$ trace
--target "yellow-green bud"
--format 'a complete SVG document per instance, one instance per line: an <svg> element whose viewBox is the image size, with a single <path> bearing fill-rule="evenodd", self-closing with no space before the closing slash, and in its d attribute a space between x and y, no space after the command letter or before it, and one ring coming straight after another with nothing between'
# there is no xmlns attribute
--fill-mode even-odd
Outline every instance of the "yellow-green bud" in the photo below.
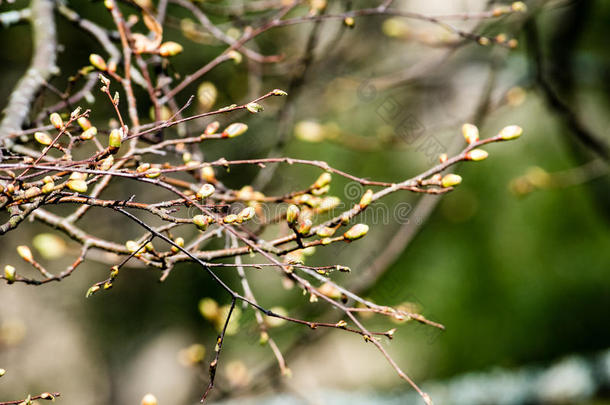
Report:
<svg viewBox="0 0 610 405"><path fill-rule="evenodd" d="M241 222L247 221L253 218L254 218L255 214L256 214L255 209L252 207L245 207L238 215L238 221Z"/></svg>
<svg viewBox="0 0 610 405"><path fill-rule="evenodd" d="M355 21L353 17L345 17L343 21L344 25L345 25L350 28L353 28L355 25Z"/></svg>
<svg viewBox="0 0 610 405"><path fill-rule="evenodd" d="M317 235L324 238L324 237L328 237L332 236L336 232L336 228L326 227L322 227L316 231L316 235Z"/></svg>
<svg viewBox="0 0 610 405"><path fill-rule="evenodd" d="M85 131L89 129L92 125L88 118L84 117L81 117L77 119L78 126L79 125L83 131Z"/></svg>
<svg viewBox="0 0 610 405"><path fill-rule="evenodd" d="M52 180L51 182L45 183L42 188L41 190L43 194L48 194L52 192L55 186L54 182Z"/></svg>
<svg viewBox="0 0 610 405"><path fill-rule="evenodd" d="M47 146L51 144L53 140L51 136L44 132L35 132L34 137L37 142L43 145Z"/></svg>
<svg viewBox="0 0 610 405"><path fill-rule="evenodd" d="M29 263L33 262L33 256L29 247L24 245L21 245L17 247L17 252L20 257L25 261Z"/></svg>
<svg viewBox="0 0 610 405"><path fill-rule="evenodd" d="M105 171L109 170L113 165L114 163L114 159L112 155L110 155L103 160L102 161L100 166L100 170Z"/></svg>
<svg viewBox="0 0 610 405"><path fill-rule="evenodd" d="M174 241L175 244L181 247L184 247L185 241L182 237L177 237ZM176 247L177 246L172 245L171 247L171 251L175 253L177 253L181 250Z"/></svg>
<svg viewBox="0 0 610 405"><path fill-rule="evenodd" d="M222 134L223 137L226 137L231 138L236 137L246 132L248 128L249 127L245 124L241 123L234 123L226 127Z"/></svg>
<svg viewBox="0 0 610 405"><path fill-rule="evenodd" d="M6 374L6 370L1 368L0 369L0 377L4 376Z"/></svg>
<svg viewBox="0 0 610 405"><path fill-rule="evenodd" d="M238 216L234 214L229 214L223 218L223 222L227 224L231 224L237 222L238 220Z"/></svg>
<svg viewBox="0 0 610 405"><path fill-rule="evenodd" d="M160 168L156 167L152 167L154 168L151 168L147 171L145 176L148 178L153 179L158 177L161 175L161 171Z"/></svg>
<svg viewBox="0 0 610 405"><path fill-rule="evenodd" d="M525 3L521 1L517 1L512 3L511 6L512 11L516 12L520 12L524 13L527 11L527 7Z"/></svg>
<svg viewBox="0 0 610 405"><path fill-rule="evenodd" d="M58 113L52 113L49 118L52 125L57 129L61 129L63 126L63 121L61 117Z"/></svg>
<svg viewBox="0 0 610 405"><path fill-rule="evenodd" d="M288 93L280 89L274 89L272 92L273 95L276 96L287 96L288 94Z"/></svg>
<svg viewBox="0 0 610 405"><path fill-rule="evenodd" d="M81 193L85 193L87 191L88 187L88 186L85 180L81 180L77 179L75 180L69 180L67 183L67 187L71 190L75 192Z"/></svg>
<svg viewBox="0 0 610 405"><path fill-rule="evenodd" d="M16 271L15 267L14 267L10 265L6 265L4 268L4 276L10 285L11 284L15 282Z"/></svg>
<svg viewBox="0 0 610 405"><path fill-rule="evenodd" d="M349 241L353 241L359 239L363 237L367 234L369 229L368 225L364 224L357 224L352 227L346 232L343 235L345 239Z"/></svg>
<svg viewBox="0 0 610 405"><path fill-rule="evenodd" d="M221 124L217 121L214 121L206 126L206 128L204 132L205 135L211 135L215 133L218 129L220 125Z"/></svg>
<svg viewBox="0 0 610 405"><path fill-rule="evenodd" d="M80 136L81 139L84 140L90 140L94 138L97 134L97 129L94 125L83 132Z"/></svg>
<svg viewBox="0 0 610 405"><path fill-rule="evenodd" d="M165 57L174 56L182 52L183 50L183 46L173 41L169 41L162 44L161 45L159 49L159 53L160 55Z"/></svg>
<svg viewBox="0 0 610 405"><path fill-rule="evenodd" d="M486 159L488 156L488 152L484 150L480 149L473 149L466 154L466 158L467 160L476 161L480 161Z"/></svg>
<svg viewBox="0 0 610 405"><path fill-rule="evenodd" d="M290 205L287 210L286 213L286 219L289 224L296 224L298 220L300 213L300 212L299 208L295 205Z"/></svg>
<svg viewBox="0 0 610 405"><path fill-rule="evenodd" d="M447 174L442 178L441 183L442 187L452 187L460 184L462 180L462 177L456 174Z"/></svg>
<svg viewBox="0 0 610 405"><path fill-rule="evenodd" d="M303 235L307 235L310 231L312 227L313 223L310 219L304 219L300 224L297 230L298 234Z"/></svg>
<svg viewBox="0 0 610 405"><path fill-rule="evenodd" d="M95 286L90 287L86 293L86 298L88 298L101 289L100 288L98 285L93 285Z"/></svg>
<svg viewBox="0 0 610 405"><path fill-rule="evenodd" d="M197 191L196 196L199 199L205 199L213 195L215 191L215 187L211 184L205 184Z"/></svg>
<svg viewBox="0 0 610 405"><path fill-rule="evenodd" d="M500 139L505 140L510 140L518 138L522 135L523 131L523 129L519 126L515 125L511 125L505 127L500 131L498 135Z"/></svg>
<svg viewBox="0 0 610 405"><path fill-rule="evenodd" d="M198 214L200 215L195 215L193 218L193 222L200 230L204 231L208 228L209 224L213 222L213 218L209 217L211 216L204 215Z"/></svg>
<svg viewBox="0 0 610 405"><path fill-rule="evenodd" d="M109 137L109 147L116 150L120 148L121 147L122 139L122 130L118 129L113 129L110 134Z"/></svg>
<svg viewBox="0 0 610 405"><path fill-rule="evenodd" d="M93 66L97 69L102 71L106 71L107 69L107 65L104 59L100 55L96 54L90 54L89 59L90 62L92 66Z"/></svg>
<svg viewBox="0 0 610 405"><path fill-rule="evenodd" d="M363 195L360 200L359 205L360 209L364 209L369 205L370 205L373 199L373 191L369 188Z"/></svg>
<svg viewBox="0 0 610 405"><path fill-rule="evenodd" d="M243 56L238 52L234 50L232 50L228 52L227 56L234 61L235 64L240 64L243 58Z"/></svg>
<svg viewBox="0 0 610 405"><path fill-rule="evenodd" d="M263 106L257 103L253 102L247 104L246 109L253 114L261 112L264 110Z"/></svg>
<svg viewBox="0 0 610 405"><path fill-rule="evenodd" d="M467 123L462 125L462 133L468 144L471 144L478 141L479 139L479 131L478 129L475 125Z"/></svg>
<svg viewBox="0 0 610 405"><path fill-rule="evenodd" d="M202 179L207 182L214 182L216 181L214 169L210 166L205 166L201 168L200 174Z"/></svg>
<svg viewBox="0 0 610 405"><path fill-rule="evenodd" d="M332 177L330 173L326 172L325 172L320 175L316 181L312 186L312 188L314 188L318 189L330 184Z"/></svg>

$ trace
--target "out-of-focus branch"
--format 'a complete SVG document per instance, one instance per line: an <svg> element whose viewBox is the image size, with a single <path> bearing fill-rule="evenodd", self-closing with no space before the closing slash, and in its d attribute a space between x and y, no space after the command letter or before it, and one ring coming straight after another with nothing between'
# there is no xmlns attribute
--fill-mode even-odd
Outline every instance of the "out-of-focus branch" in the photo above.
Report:
<svg viewBox="0 0 610 405"><path fill-rule="evenodd" d="M8 138L12 133L20 131L22 126L27 119L34 98L44 83L57 71L56 60L56 32L53 12L54 4L52 0L32 0L31 7L31 19L33 42L33 56L30 66L11 94L7 106L4 111L4 116L0 124L0 141L9 147L11 142Z"/></svg>

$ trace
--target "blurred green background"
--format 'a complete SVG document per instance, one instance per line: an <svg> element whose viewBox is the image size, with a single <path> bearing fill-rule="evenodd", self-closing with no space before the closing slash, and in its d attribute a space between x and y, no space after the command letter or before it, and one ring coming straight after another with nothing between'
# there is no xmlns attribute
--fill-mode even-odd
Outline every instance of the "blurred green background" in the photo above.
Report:
<svg viewBox="0 0 610 405"><path fill-rule="evenodd" d="M384 320L366 320L372 326L399 329L388 349L416 381L442 381L471 372L485 372L497 367L516 372L532 365L544 367L569 355L590 356L610 347L610 193L606 157L578 142L564 112L550 106L536 74L537 60L554 93L601 142L608 145L609 3L601 1L531 1L528 14L481 22L456 22L462 27L492 36L502 32L520 41L516 50L465 43L454 49L422 43L429 38L442 38L442 28L413 20L400 20L410 35L388 36L387 17L358 18L352 30L336 21L271 30L249 45L264 54L285 53L286 62L257 69L247 64L223 64L183 93L178 102L183 102L206 80L218 88L217 108L279 87L290 92L288 100L271 100L262 115L226 117L224 123L239 119L251 126L246 137L205 144L205 159L265 157L281 137L287 142L279 154L297 158L322 160L356 176L395 182L414 176L434 164L423 145L432 140L444 151L456 151L463 141L459 129L463 122L477 121L483 137L492 136L505 125L518 124L526 131L518 141L489 145L487 161L461 164L456 170L465 180L455 191L443 197L427 220L413 212L419 197L407 193L395 194L372 207L378 215L364 216L372 229L368 238L345 247L320 248L307 264L346 264L353 273L338 278L348 286L375 260L405 221L419 229L411 243L364 294L380 304L411 303L429 318L447 326L443 333L412 322L398 326ZM107 267L91 261L66 281L41 287L0 285L0 366L9 371L0 381L0 400L21 398L29 392L62 391L64 404L137 403L144 393L157 391L161 404L195 403L207 381L206 364L186 368L177 361L179 351L195 343L204 344L210 359L216 332L197 310L199 299L209 296L226 305L228 299L199 268L183 264L161 285L154 270L138 269L124 273L113 290L86 300L83 294L90 285L106 277ZM270 350L259 346L251 309L243 311L240 332L226 341L216 400L276 390L306 396L319 389L356 390L400 393L408 390L380 357L356 337L286 325L271 331L287 354L294 378L279 378ZM28 24L0 29L0 100L5 100L28 65L31 49ZM284 289L277 275L255 269L252 283L261 305L284 307L292 314L309 319L333 318L324 304L311 304L296 291ZM180 21L192 16L170 3L164 38L182 42L185 52L171 60L171 70L187 75L220 53L225 47L186 40L180 34ZM59 59L61 74L51 83L63 90L66 78L88 63L88 54L104 50L61 17L57 16L59 39L63 47ZM271 195L308 186L320 172L309 167L279 166L264 191ZM487 2L395 1L397 7L430 14L481 10ZM0 254L3 264L18 263L14 247L30 241L42 228L27 223L20 231L4 236ZM126 238L140 234L138 229L126 228L114 214L101 210L88 224ZM69 1L69 5L85 17L111 28L111 21L101 2ZM260 180L259 169L236 167L220 179L236 188ZM213 11L228 1L198 3L223 30L242 30L249 20L214 16ZM330 191L349 204L358 201L363 190L336 176ZM295 125L306 120L317 123L325 138L312 143L294 134ZM108 104L98 97L91 107L93 122L103 122L111 116ZM312 34L316 40L312 60L302 76L302 59ZM564 403L602 403L608 387L590 395L600 399L570 398ZM329 2L335 12L347 7L360 8L370 2ZM0 3L0 12L26 7L28 2ZM57 101L46 91L38 106ZM239 282L228 270L223 277L236 287ZM150 105L140 103L141 116L148 116ZM387 106L398 106L398 114L388 117ZM57 269L69 263L69 259L58 259ZM488 90L488 101L480 103Z"/></svg>

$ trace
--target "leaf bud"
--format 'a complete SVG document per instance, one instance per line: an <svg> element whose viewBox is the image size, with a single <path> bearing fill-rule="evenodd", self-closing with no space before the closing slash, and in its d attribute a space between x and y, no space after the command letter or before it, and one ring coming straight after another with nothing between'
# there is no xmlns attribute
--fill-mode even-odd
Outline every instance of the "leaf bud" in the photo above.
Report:
<svg viewBox="0 0 610 405"><path fill-rule="evenodd" d="M442 187L452 187L460 184L462 180L462 177L456 174L447 174L442 178L441 183Z"/></svg>
<svg viewBox="0 0 610 405"><path fill-rule="evenodd" d="M165 57L174 56L182 52L184 50L183 49L182 45L172 41L168 41L160 45L159 49L159 53L160 55Z"/></svg>
<svg viewBox="0 0 610 405"><path fill-rule="evenodd" d="M215 187L211 184L207 183L209 184L205 184L197 191L196 196L199 199L203 200L213 195L215 191Z"/></svg>
<svg viewBox="0 0 610 405"><path fill-rule="evenodd" d="M287 210L286 213L286 219L288 223L292 225L297 223L300 213L300 212L299 208L295 205L290 205Z"/></svg>
<svg viewBox="0 0 610 405"><path fill-rule="evenodd" d="M348 231L343 234L344 238L349 241L353 241L359 239L363 237L367 234L369 229L368 225L364 224L357 224L353 226L348 230Z"/></svg>
<svg viewBox="0 0 610 405"><path fill-rule="evenodd" d="M37 142L45 146L47 146L51 144L53 140L50 135L44 132L35 132L34 137Z"/></svg>
<svg viewBox="0 0 610 405"><path fill-rule="evenodd" d="M4 268L4 276L8 283L11 284L15 282L16 271L15 267L14 267L10 265L6 265ZM2 370L0 369L1 376L5 373L1 373Z"/></svg>
<svg viewBox="0 0 610 405"><path fill-rule="evenodd" d="M49 118L52 125L57 129L61 129L63 126L63 121L61 117L58 113L52 113Z"/></svg>
<svg viewBox="0 0 610 405"><path fill-rule="evenodd" d="M464 137L468 144L471 144L478 141L479 139L479 132L478 128L474 125L473 124L465 123L462 127L462 133Z"/></svg>

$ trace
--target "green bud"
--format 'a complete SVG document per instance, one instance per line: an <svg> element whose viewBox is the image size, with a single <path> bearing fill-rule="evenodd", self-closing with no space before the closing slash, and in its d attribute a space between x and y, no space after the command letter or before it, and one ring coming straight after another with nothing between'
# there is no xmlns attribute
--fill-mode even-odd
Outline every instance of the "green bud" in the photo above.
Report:
<svg viewBox="0 0 610 405"><path fill-rule="evenodd" d="M304 219L300 224L297 230L298 234L303 235L307 235L310 231L312 227L313 223L310 219Z"/></svg>
<svg viewBox="0 0 610 405"><path fill-rule="evenodd" d="M238 221L241 222L247 221L253 218L254 218L255 214L256 214L255 209L252 207L245 207L238 215Z"/></svg>
<svg viewBox="0 0 610 405"><path fill-rule="evenodd" d="M253 114L261 112L264 110L263 106L257 103L253 102L252 102L248 104L247 103L246 109Z"/></svg>
<svg viewBox="0 0 610 405"><path fill-rule="evenodd" d="M363 195L360 200L359 205L360 209L364 209L369 205L370 205L373 199L373 191L369 188Z"/></svg>
<svg viewBox="0 0 610 405"><path fill-rule="evenodd" d="M454 174L447 174L442 178L441 183L442 187L452 187L460 184L462 180L462 177L458 175Z"/></svg>
<svg viewBox="0 0 610 405"><path fill-rule="evenodd" d="M213 222L213 218L209 216L199 214L201 215L195 215L193 218L193 222L199 229L203 231L207 230L208 226Z"/></svg>
<svg viewBox="0 0 610 405"><path fill-rule="evenodd" d="M98 132L96 127L92 126L83 132L80 136L81 139L84 140L90 140L94 138L97 134L97 132Z"/></svg>
<svg viewBox="0 0 610 405"><path fill-rule="evenodd" d="M92 66L93 66L97 69L102 71L106 71L107 69L107 65L105 61L100 55L96 54L90 54L89 59L90 62Z"/></svg>
<svg viewBox="0 0 610 405"><path fill-rule="evenodd" d="M223 137L226 137L231 138L236 137L246 132L248 128L249 127L245 124L241 123L234 123L226 127L222 134Z"/></svg>
<svg viewBox="0 0 610 405"><path fill-rule="evenodd" d="M118 129L113 129L110 134L109 137L109 145L111 149L118 149L121 147L122 139L122 130Z"/></svg>
<svg viewBox="0 0 610 405"><path fill-rule="evenodd" d="M45 146L47 146L51 144L53 140L50 135L44 132L35 132L34 137L37 142Z"/></svg>
<svg viewBox="0 0 610 405"><path fill-rule="evenodd" d="M211 184L204 184L199 190L196 194L197 198L202 200L207 198L213 195L215 191L215 187Z"/></svg>
<svg viewBox="0 0 610 405"><path fill-rule="evenodd" d="M484 150L480 149L473 149L466 154L466 158L467 160L476 161L480 161L485 159L488 157L488 153Z"/></svg>
<svg viewBox="0 0 610 405"><path fill-rule="evenodd" d="M471 144L478 141L479 139L479 131L478 129L475 125L467 123L462 125L462 133L468 144Z"/></svg>
<svg viewBox="0 0 610 405"><path fill-rule="evenodd" d="M227 224L231 224L237 222L238 220L238 216L234 214L229 214L223 218L223 222Z"/></svg>
<svg viewBox="0 0 610 405"><path fill-rule="evenodd" d="M356 224L346 232L343 235L345 239L349 241L353 241L359 239L363 237L367 234L369 229L368 225L364 224Z"/></svg>
<svg viewBox="0 0 610 405"><path fill-rule="evenodd" d="M63 121L61 117L58 113L52 113L49 118L52 125L57 129L61 129L63 126Z"/></svg>
<svg viewBox="0 0 610 405"><path fill-rule="evenodd" d="M172 41L168 41L160 45L159 49L159 53L160 55L165 57L174 56L182 52L184 50L183 49L182 45Z"/></svg>
<svg viewBox="0 0 610 405"><path fill-rule="evenodd" d="M299 208L295 205L290 205L287 210L286 213L286 219L289 224L295 224L298 220L300 213L300 212Z"/></svg>
<svg viewBox="0 0 610 405"><path fill-rule="evenodd" d="M100 287L96 285L95 285L91 287L90 287L86 293L86 298L88 298L101 289L100 288Z"/></svg>
<svg viewBox="0 0 610 405"><path fill-rule="evenodd" d="M9 284L11 284L15 282L16 271L15 267L14 267L10 265L6 265L4 268L4 276Z"/></svg>
<svg viewBox="0 0 610 405"><path fill-rule="evenodd" d="M88 187L88 186L85 180L69 180L66 185L71 190L75 192L81 193L85 193L87 191Z"/></svg>
<svg viewBox="0 0 610 405"><path fill-rule="evenodd" d="M274 89L272 92L273 95L276 96L287 96L288 94L288 93L280 89Z"/></svg>
<svg viewBox="0 0 610 405"><path fill-rule="evenodd" d="M500 139L505 140L510 140L519 138L522 134L523 133L523 129L519 126L515 125L511 125L506 127L505 127L500 131L498 135Z"/></svg>
<svg viewBox="0 0 610 405"><path fill-rule="evenodd" d="M316 181L312 186L312 188L314 188L318 189L330 184L332 177L330 173L326 172L325 172L320 175Z"/></svg>

